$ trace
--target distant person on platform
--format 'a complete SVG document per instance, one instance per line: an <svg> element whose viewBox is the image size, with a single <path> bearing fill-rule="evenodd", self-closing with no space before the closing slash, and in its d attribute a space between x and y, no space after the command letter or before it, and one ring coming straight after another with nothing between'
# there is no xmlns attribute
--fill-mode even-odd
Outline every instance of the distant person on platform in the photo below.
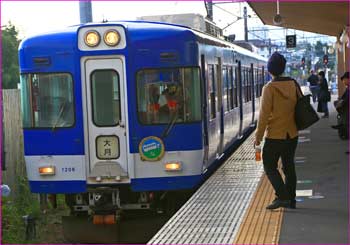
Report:
<svg viewBox="0 0 350 245"><path fill-rule="evenodd" d="M318 95L318 105L317 110L318 112L322 112L325 114L321 117L324 118L328 118L329 116L328 103L330 100L330 91L329 93L327 78L326 80L324 71L320 71L318 74L319 79L319 83L320 89Z"/></svg>
<svg viewBox="0 0 350 245"><path fill-rule="evenodd" d="M294 116L297 99L297 95L301 96L298 91L296 83L292 78L281 76L285 70L286 62L285 57L276 51L269 59L267 65L268 71L272 76L272 80L263 87L258 123L255 138L254 146L259 146L265 134L265 142L263 148L263 160L264 170L275 191L276 199L265 209L276 209L280 207L296 208L296 187L297 181L294 158L298 140L298 132ZM278 169L278 161L281 156L283 168L282 169L285 176L284 182Z"/></svg>
<svg viewBox="0 0 350 245"><path fill-rule="evenodd" d="M312 69L310 72L310 75L307 80L309 83L309 88L312 94L312 98L314 103L318 100L317 99L319 91L319 86L318 81L319 81L318 77L314 72Z"/></svg>

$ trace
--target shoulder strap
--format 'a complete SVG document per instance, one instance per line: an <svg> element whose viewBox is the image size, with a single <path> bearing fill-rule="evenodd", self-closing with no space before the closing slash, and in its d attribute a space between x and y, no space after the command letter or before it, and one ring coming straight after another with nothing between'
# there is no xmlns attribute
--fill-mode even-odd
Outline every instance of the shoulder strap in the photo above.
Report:
<svg viewBox="0 0 350 245"><path fill-rule="evenodd" d="M300 86L296 80L292 79L290 80L293 80L297 89L296 92L297 98L304 96L303 95L302 91L300 87ZM298 94L299 91L299 96Z"/></svg>

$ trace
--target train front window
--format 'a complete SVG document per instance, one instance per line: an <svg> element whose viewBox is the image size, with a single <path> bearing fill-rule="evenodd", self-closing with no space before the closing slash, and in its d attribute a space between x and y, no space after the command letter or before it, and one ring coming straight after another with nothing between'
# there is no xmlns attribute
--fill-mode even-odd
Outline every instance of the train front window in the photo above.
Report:
<svg viewBox="0 0 350 245"><path fill-rule="evenodd" d="M175 123L184 123L197 121L201 120L201 101L199 68L167 68L165 69L148 69L142 70L137 73L137 96L138 118L142 124L164 124L175 120Z"/></svg>
<svg viewBox="0 0 350 245"><path fill-rule="evenodd" d="M121 118L120 94L120 90L119 77L115 70L95 70L91 76L91 81L92 99L93 103L92 108L93 119L94 123L98 126L114 126L118 125Z"/></svg>
<svg viewBox="0 0 350 245"><path fill-rule="evenodd" d="M25 128L57 128L72 127L74 124L74 114L73 87L73 83L71 75L66 73L40 73L36 74L21 74L21 90L22 104L23 126Z"/></svg>

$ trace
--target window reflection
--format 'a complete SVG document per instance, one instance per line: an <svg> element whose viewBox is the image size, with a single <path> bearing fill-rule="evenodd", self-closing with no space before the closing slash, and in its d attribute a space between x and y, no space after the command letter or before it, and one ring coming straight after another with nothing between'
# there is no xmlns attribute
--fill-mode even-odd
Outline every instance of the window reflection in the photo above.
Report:
<svg viewBox="0 0 350 245"><path fill-rule="evenodd" d="M152 69L142 70L137 73L137 88L138 114L139 120L144 124L157 124L168 123L175 118L177 123L197 121L201 119L200 103L201 101L200 91L199 68L174 68L172 69Z"/></svg>
<svg viewBox="0 0 350 245"><path fill-rule="evenodd" d="M71 127L74 123L73 83L72 78L70 74L60 73L42 73L38 74L21 74L21 89L22 105L23 127L28 128L45 128L50 127L54 128L65 127Z"/></svg>
<svg viewBox="0 0 350 245"><path fill-rule="evenodd" d="M120 107L120 89L119 78L117 72L113 70L95 70L91 75L92 97L93 105L92 103L93 115L93 119L94 123L98 126L114 126L118 124L121 118Z"/></svg>

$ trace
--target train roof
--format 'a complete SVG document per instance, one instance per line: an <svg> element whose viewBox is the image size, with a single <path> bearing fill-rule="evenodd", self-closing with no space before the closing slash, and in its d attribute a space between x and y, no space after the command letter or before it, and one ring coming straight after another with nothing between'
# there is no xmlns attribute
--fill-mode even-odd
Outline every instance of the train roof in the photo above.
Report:
<svg viewBox="0 0 350 245"><path fill-rule="evenodd" d="M150 37L152 33L156 36L167 35L175 35L170 32L175 32L178 34L182 33L184 35L191 36L201 42L207 42L224 47L235 49L236 52L246 56L260 60L266 61L266 58L259 55L232 43L193 29L182 25L158 22L134 20L136 21L114 21L102 23L90 23L71 26L64 29L45 33L29 37L22 41L19 49L22 49L27 46L38 46L47 43L50 39L50 42L59 43L61 47L64 46L71 49L76 46L76 37L79 29L83 27L87 27L115 25L119 25L123 27L127 30L129 36L135 36L139 32ZM144 32L146 28L148 32Z"/></svg>

